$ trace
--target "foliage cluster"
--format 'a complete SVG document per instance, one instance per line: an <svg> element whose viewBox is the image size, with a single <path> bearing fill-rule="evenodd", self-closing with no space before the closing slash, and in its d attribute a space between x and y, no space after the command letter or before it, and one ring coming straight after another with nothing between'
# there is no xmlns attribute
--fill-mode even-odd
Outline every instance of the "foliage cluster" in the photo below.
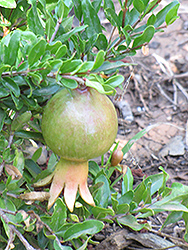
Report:
<svg viewBox="0 0 188 250"><path fill-rule="evenodd" d="M101 93L114 95L117 87L123 88L124 77L118 74L119 68L131 65L125 61L125 57L134 56L139 49L148 44L156 32L160 32L178 18L177 13L179 6L179 2L175 0L160 10L156 9L161 0L118 0L120 12L116 12L113 0L71 0L10 0L6 1L0 0L1 11L0 72L0 171L1 178L0 187L0 213L1 219L0 248L9 249L86 249L88 243L97 244L91 237L103 229L105 223L116 223L139 231L143 228L150 229L149 223L142 223L142 219L163 211L171 211L163 226L183 218L187 228L188 214L188 187L175 183L169 188L165 185L169 175L161 168L160 173L146 178L133 190L133 178L130 168L114 182L110 181L112 174L120 166L110 167L110 157L105 166L100 167L92 160L89 164L89 176L92 182L91 191L97 206L93 207L86 204L78 197L74 212L70 213L65 206L63 198L59 198L51 210L47 211L45 201L48 197L48 189L36 191L32 184L51 174L57 161L57 156L52 152L46 168L43 172L37 161L42 152L42 147L38 148L30 159L24 151L28 142L45 144L42 135L40 125L43 108L50 97L62 88L72 89L85 85L96 89ZM108 39L105 34L105 28L101 23L99 16L100 11L104 14L111 25L111 34ZM135 136L122 150L124 155L136 140L149 130L145 129ZM122 183L121 190L117 191L114 186L120 179ZM119 36L114 38L114 33L117 29ZM187 231L184 238L188 240Z"/></svg>

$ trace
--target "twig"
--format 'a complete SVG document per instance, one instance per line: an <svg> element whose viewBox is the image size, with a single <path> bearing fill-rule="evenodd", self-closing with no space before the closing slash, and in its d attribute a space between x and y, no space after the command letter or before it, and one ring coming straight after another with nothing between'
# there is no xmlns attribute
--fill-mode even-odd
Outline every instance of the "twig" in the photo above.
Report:
<svg viewBox="0 0 188 250"><path fill-rule="evenodd" d="M46 227L47 230L54 236L57 243L60 248L62 248L62 246L57 236L56 235L49 226L40 219L39 215L38 215L32 210L27 212L30 214L33 214L38 221L45 227Z"/></svg>
<svg viewBox="0 0 188 250"><path fill-rule="evenodd" d="M16 228L14 225L10 224L11 221L9 219L6 215L4 211L0 208L0 217L4 220L6 224L8 224L10 230L15 233L20 240L23 244L25 246L26 250L37 250L33 248L23 236Z"/></svg>
<svg viewBox="0 0 188 250"><path fill-rule="evenodd" d="M125 23L125 19L128 8L127 7L128 0L125 0L124 8L123 13L122 25L122 29L124 27Z"/></svg>
<svg viewBox="0 0 188 250"><path fill-rule="evenodd" d="M11 134L10 135L8 145L6 148L6 149L10 148L13 141L13 136L15 135ZM0 166L0 176L1 176L5 163L4 159Z"/></svg>
<svg viewBox="0 0 188 250"><path fill-rule="evenodd" d="M177 102L176 104L165 92L162 88L160 84L158 83L156 83L157 86L163 96L170 102L175 106L177 106Z"/></svg>
<svg viewBox="0 0 188 250"><path fill-rule="evenodd" d="M56 25L54 33L53 33L51 38L49 42L50 43L53 41L58 31L62 21L62 18L59 18Z"/></svg>
<svg viewBox="0 0 188 250"><path fill-rule="evenodd" d="M159 231L152 229L147 230L149 231L160 236L165 237L171 239L174 243L175 241L175 245L178 246L183 246L188 247L188 243L183 240L183 239L169 235L170 234L163 233L160 231Z"/></svg>

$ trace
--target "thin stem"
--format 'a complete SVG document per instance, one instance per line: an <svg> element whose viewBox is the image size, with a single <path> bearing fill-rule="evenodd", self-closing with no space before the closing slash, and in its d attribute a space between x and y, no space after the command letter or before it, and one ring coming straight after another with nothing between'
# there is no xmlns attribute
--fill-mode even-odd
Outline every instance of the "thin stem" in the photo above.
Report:
<svg viewBox="0 0 188 250"><path fill-rule="evenodd" d="M49 42L50 43L53 41L58 31L62 21L62 18L59 18L56 25L54 33L53 33L51 38Z"/></svg>
<svg viewBox="0 0 188 250"><path fill-rule="evenodd" d="M11 133L9 138L8 145L6 148L7 149L11 147L13 140L14 135ZM1 176L5 163L4 159L0 166L0 176Z"/></svg>
<svg viewBox="0 0 188 250"><path fill-rule="evenodd" d="M121 51L121 55L129 53L131 51L141 48L142 46L146 46L148 43L147 42L145 43L132 48L128 48L128 49L122 52ZM110 56L106 57L106 59L109 59L113 57L114 56Z"/></svg>
<svg viewBox="0 0 188 250"><path fill-rule="evenodd" d="M122 28L124 28L125 24L125 19L128 8L127 7L128 0L126 0L124 6L123 15L122 24Z"/></svg>
<svg viewBox="0 0 188 250"><path fill-rule="evenodd" d="M9 227L10 231L14 232L23 244L25 246L26 250L37 250L33 248L23 236L16 228L14 225L10 224L11 222L7 216L6 215L4 211L0 208L0 216L5 222Z"/></svg>

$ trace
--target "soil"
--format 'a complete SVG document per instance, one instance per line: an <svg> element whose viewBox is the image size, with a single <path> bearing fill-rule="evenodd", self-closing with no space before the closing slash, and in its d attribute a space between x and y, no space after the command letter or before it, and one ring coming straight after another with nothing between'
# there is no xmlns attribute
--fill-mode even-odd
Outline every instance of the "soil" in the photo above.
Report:
<svg viewBox="0 0 188 250"><path fill-rule="evenodd" d="M173 182L179 182L188 186L188 0L180 1L179 19L171 25L162 33L157 33L148 46L131 59L138 65L125 68L121 72L127 80L126 85L126 91L122 100L126 105L118 109L119 115L119 130L117 138L120 147L124 146L126 142L143 129L150 125L156 124L156 127L151 130L134 144L131 149L124 158L122 164L130 167L134 176L135 187L141 181L144 175L151 175L159 172L159 166L162 166L169 175L168 185L170 186ZM160 249L168 249L161 243L159 247L155 246L144 244L147 240L152 238L149 232L143 232L135 233L115 227L106 229L106 233L96 236L100 238L101 243L96 248L97 250L102 249ZM185 232L184 222L180 221L163 229L161 235L161 239L169 240L175 245L180 247L174 247L171 249L188 249L188 245L183 240L183 236ZM157 236L159 230L167 215L163 213L151 219L151 223L155 229L152 235ZM137 236L145 233L148 237L138 240ZM115 106L120 107L118 101L114 100ZM161 1L165 5L172 1ZM122 90L118 93L122 98ZM134 233L134 237L129 236Z"/></svg>

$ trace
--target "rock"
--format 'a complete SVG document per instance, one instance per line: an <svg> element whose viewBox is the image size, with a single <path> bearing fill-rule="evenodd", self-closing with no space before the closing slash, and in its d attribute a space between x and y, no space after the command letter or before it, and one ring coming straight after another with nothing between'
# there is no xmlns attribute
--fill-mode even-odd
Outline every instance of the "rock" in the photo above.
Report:
<svg viewBox="0 0 188 250"><path fill-rule="evenodd" d="M185 151L185 147L182 136L176 136L172 138L171 139L162 149L159 153L159 157L162 157L163 158L168 155L173 156L175 156L184 155Z"/></svg>
<svg viewBox="0 0 188 250"><path fill-rule="evenodd" d="M131 108L128 102L124 100L120 101L117 101L115 104L115 108L116 106L119 110L121 114L123 119L129 123L130 123L134 120L134 116L133 116Z"/></svg>

